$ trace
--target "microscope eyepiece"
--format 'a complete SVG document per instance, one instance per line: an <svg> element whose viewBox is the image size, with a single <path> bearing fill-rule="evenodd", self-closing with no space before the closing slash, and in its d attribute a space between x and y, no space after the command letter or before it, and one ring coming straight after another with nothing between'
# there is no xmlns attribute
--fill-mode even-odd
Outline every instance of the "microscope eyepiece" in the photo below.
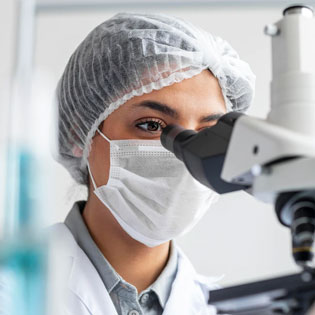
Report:
<svg viewBox="0 0 315 315"><path fill-rule="evenodd" d="M311 17L312 18L314 14L314 10L312 6L302 4L298 4L296 5L292 5L283 10L283 16L289 15L292 14L299 14L303 15L307 17Z"/></svg>
<svg viewBox="0 0 315 315"><path fill-rule="evenodd" d="M206 186L221 194L237 190L248 188L248 184L230 183L222 179L221 175L233 128L237 119L243 115L242 113L230 112L221 117L214 126L208 127L198 132L194 130L182 128L182 126L171 124L164 128L160 137L161 143L167 150L172 152L177 158L183 162L192 176L201 183Z"/></svg>
<svg viewBox="0 0 315 315"><path fill-rule="evenodd" d="M196 134L197 132L193 130L183 128L182 126L171 124L164 128L162 133L161 136L161 142L164 147L168 150L174 153L177 158L183 161L182 149L181 147L182 143L192 136Z"/></svg>

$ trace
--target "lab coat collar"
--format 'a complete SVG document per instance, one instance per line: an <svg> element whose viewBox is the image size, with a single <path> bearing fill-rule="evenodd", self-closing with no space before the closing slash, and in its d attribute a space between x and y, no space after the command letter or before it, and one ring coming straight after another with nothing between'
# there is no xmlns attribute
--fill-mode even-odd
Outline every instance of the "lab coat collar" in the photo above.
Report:
<svg viewBox="0 0 315 315"><path fill-rule="evenodd" d="M67 256L72 260L69 274L68 287L72 296L69 300L71 305L68 305L68 309L71 309L70 315L117 315L116 310L108 293L100 277L95 268L81 248L77 244L68 228L63 223L55 225L56 233L63 241L67 249ZM209 290L218 287L213 283L219 279L211 279L199 276L183 252L177 246L178 254L178 269L176 277L172 285L170 296L166 304L163 314L168 315L178 314L185 315L206 315L215 314L212 308L207 305Z"/></svg>
<svg viewBox="0 0 315 315"><path fill-rule="evenodd" d="M153 290L156 294L163 309L165 309L165 306L170 295L172 283L176 277L178 265L178 255L176 243L173 239L170 243L170 254L169 259L165 267L160 274L155 282L149 286L146 290L147 291Z"/></svg>
<svg viewBox="0 0 315 315"><path fill-rule="evenodd" d="M221 279L221 277L213 278L199 276L192 265L189 260L179 247L177 248L179 255L179 263L177 275L172 287L171 294L163 314L199 315L217 314L216 313L213 307L208 306L209 290L219 287L214 283Z"/></svg>
<svg viewBox="0 0 315 315"><path fill-rule="evenodd" d="M77 244L70 231L64 223L59 223L51 227L54 241L63 248L59 251L61 255L60 259L65 259L67 263L67 269L68 279L65 280L67 286L66 295L63 302L65 307L65 314L74 315L118 315L105 286L95 268L81 248Z"/></svg>

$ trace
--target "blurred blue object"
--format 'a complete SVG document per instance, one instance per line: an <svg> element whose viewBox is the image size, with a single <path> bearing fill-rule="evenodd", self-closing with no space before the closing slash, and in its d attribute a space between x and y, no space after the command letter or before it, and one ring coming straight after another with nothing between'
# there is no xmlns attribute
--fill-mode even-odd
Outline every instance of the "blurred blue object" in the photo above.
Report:
<svg viewBox="0 0 315 315"><path fill-rule="evenodd" d="M18 16L17 20L16 57L10 109L8 121L10 127L7 148L7 161L5 194L6 198L4 223L3 227L4 235L0 243L0 315L46 315L46 306L48 250L47 242L42 229L42 215L47 208L46 192L50 190L46 186L44 167L45 161L43 156L48 155L38 143L48 141L41 131L41 123L38 119L38 111L32 99L33 59L34 29L36 4L34 0L17 0ZM43 102L42 106L47 105Z"/></svg>
<svg viewBox="0 0 315 315"><path fill-rule="evenodd" d="M14 217L8 212L6 226L9 227L5 234L7 236L0 244L0 315L41 315L45 314L46 293L47 279L47 244L45 236L40 230L40 223L37 216L42 209L44 194L40 192L43 188L40 172L40 163L30 151L26 150L15 150L11 149L8 158L8 172L12 171L10 175L11 184L6 187L11 189L10 196L15 196L15 201L13 204L10 197L7 200L7 211L14 213Z"/></svg>

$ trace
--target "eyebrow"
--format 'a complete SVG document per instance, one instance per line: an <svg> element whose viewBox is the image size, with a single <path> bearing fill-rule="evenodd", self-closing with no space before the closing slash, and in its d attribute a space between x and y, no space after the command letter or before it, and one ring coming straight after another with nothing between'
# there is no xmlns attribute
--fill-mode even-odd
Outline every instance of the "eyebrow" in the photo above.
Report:
<svg viewBox="0 0 315 315"><path fill-rule="evenodd" d="M140 103L134 104L134 106L139 107L143 107L158 111L173 118L178 119L180 115L179 114L176 110L172 108L165 104L156 101L152 101L148 100L150 101L144 101ZM205 116L203 116L200 120L200 122L209 122L216 121L226 113L220 112L217 113L215 113Z"/></svg>

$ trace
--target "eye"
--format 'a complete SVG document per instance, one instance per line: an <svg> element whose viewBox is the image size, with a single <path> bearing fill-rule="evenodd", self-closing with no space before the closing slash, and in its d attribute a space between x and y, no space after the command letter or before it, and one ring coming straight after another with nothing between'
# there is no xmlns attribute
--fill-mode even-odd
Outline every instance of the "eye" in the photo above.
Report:
<svg viewBox="0 0 315 315"><path fill-rule="evenodd" d="M147 119L140 120L140 122L136 124L136 127L146 132L157 132L162 131L162 129L166 127L166 124L162 121L158 119L154 118L145 118Z"/></svg>
<svg viewBox="0 0 315 315"><path fill-rule="evenodd" d="M213 127L215 125L208 125L210 126L206 126L199 129L196 131L198 132L202 131L207 128Z"/></svg>
<svg viewBox="0 0 315 315"><path fill-rule="evenodd" d="M218 121L218 120L215 121L206 126L204 126L198 129L197 132L199 132L207 128L210 128L216 125Z"/></svg>

